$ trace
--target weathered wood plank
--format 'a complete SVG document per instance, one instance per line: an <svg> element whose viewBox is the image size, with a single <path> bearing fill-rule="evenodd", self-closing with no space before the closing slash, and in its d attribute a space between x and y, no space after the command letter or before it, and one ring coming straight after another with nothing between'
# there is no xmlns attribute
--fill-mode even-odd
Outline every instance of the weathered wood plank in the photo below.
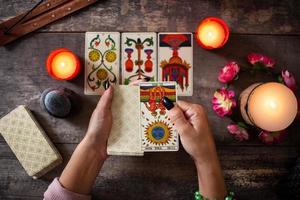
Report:
<svg viewBox="0 0 300 200"><path fill-rule="evenodd" d="M188 199L192 199L192 192L197 189L197 179L194 165L190 157L182 149L178 152L172 153L146 153L144 157L124 157L112 156L106 161L102 170L97 178L93 193L98 199ZM238 146L234 147L230 146L222 146L217 149L223 169L227 186L233 191L242 199L277 199L275 188L280 178L286 174L288 168L299 154L299 147L272 147ZM39 180L33 180L28 177L6 144L0 144L0 195L3 199L10 198L11 195L19 196L23 196L27 198L32 197L41 196L53 178L59 175L75 147L75 145L69 144L58 144L56 145L62 154L64 159L64 164L60 166Z"/></svg>
<svg viewBox="0 0 300 200"><path fill-rule="evenodd" d="M56 22L51 25L44 28L40 31L62 31L66 32L75 31L162 31L194 31L200 20L207 16L218 16L226 20L229 25L232 32L235 33L276 34L300 34L300 16L299 12L300 6L300 2L296 0L284 0L280 1L274 0L263 1L255 0L226 0L222 1L192 0L179 1L175 0L162 1L158 0L151 1L147 0L101 0L92 6L62 20ZM25 1L20 1L16 0L8 1L0 0L0 20L4 20L21 13L31 8L37 0L33 1L29 0Z"/></svg>
<svg viewBox="0 0 300 200"><path fill-rule="evenodd" d="M84 57L84 33L78 33L66 34L58 33L37 33L34 38L29 36L5 48L0 48L0 89L1 93L0 104L0 117L20 104L30 104L34 113L52 140L57 143L78 143L83 136L87 127L89 118L94 108L99 97L95 96L85 96L83 93L83 71L76 80L68 81L57 81L50 78L45 69L45 61L49 52L55 48L60 47L66 47L74 51L82 60ZM215 51L206 51L194 42L194 95L191 97L181 98L196 103L201 103L206 107L217 142L221 144L238 144L227 134L226 127L231 121L227 119L221 120L216 115L211 108L211 98L215 90L222 86L217 80L218 71L228 60L237 60L243 67L247 64L246 59L246 55L252 51L265 53L274 57L278 62L277 68L285 67L294 73L297 80L300 80L300 69L298 66L300 62L300 37L294 36L270 36L248 35L232 35L227 46L222 49ZM64 86L73 90L79 95L81 107L77 114L65 119L58 119L50 116L41 110L38 103L38 99L42 91L49 87L57 87ZM239 81L234 85L238 93L247 86L254 82L265 80L259 75L249 77L249 74L242 74ZM300 136L298 132L300 124L296 123L292 128L285 144L290 145L295 145L299 144ZM253 136L253 140L249 143L244 144L258 144L256 136ZM0 141L4 141L1 137Z"/></svg>

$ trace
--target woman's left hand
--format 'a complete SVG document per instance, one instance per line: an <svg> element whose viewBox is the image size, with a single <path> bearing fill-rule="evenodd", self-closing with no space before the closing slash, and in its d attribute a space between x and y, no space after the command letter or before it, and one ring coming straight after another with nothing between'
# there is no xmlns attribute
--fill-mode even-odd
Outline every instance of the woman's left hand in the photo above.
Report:
<svg viewBox="0 0 300 200"><path fill-rule="evenodd" d="M100 153L105 157L107 156L107 142L112 126L112 116L111 107L113 96L113 88L111 85L103 94L100 99L96 107L91 116L88 128L85 139L89 140L95 147L95 148L99 149Z"/></svg>

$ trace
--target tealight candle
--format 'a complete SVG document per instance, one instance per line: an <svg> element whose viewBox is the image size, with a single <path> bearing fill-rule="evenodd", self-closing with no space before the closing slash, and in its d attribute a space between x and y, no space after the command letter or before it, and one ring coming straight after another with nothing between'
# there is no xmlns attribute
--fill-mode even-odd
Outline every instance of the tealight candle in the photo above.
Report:
<svg viewBox="0 0 300 200"><path fill-rule="evenodd" d="M240 106L242 115L246 122L252 125L254 125L264 130L273 132L276 131L280 131L285 129L292 123L295 118L297 114L297 100L295 95L289 88L282 84L274 82L268 82L270 83L259 84L259 83L252 85L242 92L240 98Z"/></svg>
<svg viewBox="0 0 300 200"><path fill-rule="evenodd" d="M229 29L225 22L221 19L214 17L209 17L201 21L197 28L196 33L196 37L197 41L203 48L208 49L215 49L224 46L227 41L229 37Z"/></svg>
<svg viewBox="0 0 300 200"><path fill-rule="evenodd" d="M64 48L60 48L51 52L48 57L46 62L47 70L50 76L58 80L69 80L75 78L78 74L80 70L80 62L77 56L68 49Z"/></svg>

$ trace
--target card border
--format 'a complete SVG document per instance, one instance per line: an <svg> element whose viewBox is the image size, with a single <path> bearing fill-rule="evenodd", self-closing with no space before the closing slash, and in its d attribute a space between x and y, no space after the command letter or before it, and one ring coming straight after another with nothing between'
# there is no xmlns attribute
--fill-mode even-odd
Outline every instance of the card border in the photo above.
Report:
<svg viewBox="0 0 300 200"><path fill-rule="evenodd" d="M142 144L143 136L141 125L141 103L139 98L139 108L140 112L139 113L140 129L141 141L141 145L142 151L147 152L175 152L179 151L180 146L179 142L180 138L179 133L175 128L173 125L174 129L174 130L177 134L177 138L176 145L177 148L174 150L167 150L163 149L161 150L148 150L144 149ZM154 84L158 84L163 83L161 84L170 83L175 83L176 95L176 100L175 104L178 100L177 90L178 84L177 85L176 81L158 81L156 82L143 82L139 83L139 97L140 95L140 86L143 84L150 84L148 85Z"/></svg>
<svg viewBox="0 0 300 200"><path fill-rule="evenodd" d="M119 74L118 75L117 79L118 81L116 85L120 85L120 80L121 76L120 71L120 53L121 34L120 32L101 32L93 31L91 32L85 32L85 43L84 52L85 50L84 57L84 95L95 96L102 96L102 94L94 92L90 92L86 89L87 87L86 80L87 67L86 67L88 62L86 58L87 58L88 54L87 56L87 35L90 34L94 34L101 33L110 34L108 33L118 34L119 44L119 48L118 55L119 53L118 66L118 70L117 70Z"/></svg>
<svg viewBox="0 0 300 200"><path fill-rule="evenodd" d="M159 65L159 48L160 50L159 43L159 35L162 34L189 34L191 35L191 39L192 57L191 64L192 68L190 69L191 71L192 77L193 79L191 83L191 92L189 93L184 94L180 94L177 88L177 96L193 96L194 84L194 69L193 71L194 65L194 43L193 45L194 39L194 34L191 32L158 32L157 35L157 79L159 79L159 70L158 70L160 66ZM163 82L162 80L158 80L159 82Z"/></svg>
<svg viewBox="0 0 300 200"><path fill-rule="evenodd" d="M125 44L123 44L123 35L126 34L132 35L139 34L145 34L143 33L151 34L155 34L155 38L156 42L154 42L154 47L156 51L155 57L156 55L155 69L156 67L154 75L155 77L154 82L157 82L158 80L158 48L157 44L158 38L158 33L156 32L122 32L121 35L120 44L121 42L120 55L120 62L121 78L121 82L119 82L123 85L125 85L124 82L125 81L124 77L125 77L123 65L123 50L125 46Z"/></svg>

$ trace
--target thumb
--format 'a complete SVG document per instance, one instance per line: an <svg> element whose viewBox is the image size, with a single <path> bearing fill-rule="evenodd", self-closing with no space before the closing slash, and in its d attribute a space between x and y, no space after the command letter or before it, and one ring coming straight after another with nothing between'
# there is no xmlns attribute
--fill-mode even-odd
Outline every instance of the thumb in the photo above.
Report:
<svg viewBox="0 0 300 200"><path fill-rule="evenodd" d="M178 131L180 135L187 133L193 128L189 122L185 117L184 113L183 112L178 106L179 105L175 105L174 108L173 108L169 111L168 115L171 121L175 126L176 130Z"/></svg>
<svg viewBox="0 0 300 200"><path fill-rule="evenodd" d="M112 86L108 86L110 87L106 90L105 91L101 97L97 105L97 109L99 107L101 107L101 109L110 109L111 107L114 91L113 87Z"/></svg>

